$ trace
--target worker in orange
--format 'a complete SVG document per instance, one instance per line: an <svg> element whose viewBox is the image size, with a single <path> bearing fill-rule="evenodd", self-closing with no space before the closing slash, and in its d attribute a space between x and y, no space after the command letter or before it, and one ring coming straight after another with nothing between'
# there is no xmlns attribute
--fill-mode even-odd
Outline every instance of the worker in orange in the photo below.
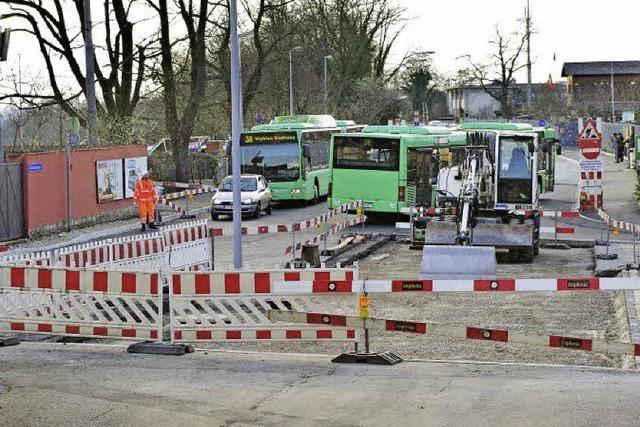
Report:
<svg viewBox="0 0 640 427"><path fill-rule="evenodd" d="M140 218L142 226L142 231L146 231L146 225L149 224L149 229L158 229L154 222L155 214L155 206L158 201L158 197L153 183L150 179L148 171L144 171L141 179L135 184L134 199L134 203L138 205Z"/></svg>

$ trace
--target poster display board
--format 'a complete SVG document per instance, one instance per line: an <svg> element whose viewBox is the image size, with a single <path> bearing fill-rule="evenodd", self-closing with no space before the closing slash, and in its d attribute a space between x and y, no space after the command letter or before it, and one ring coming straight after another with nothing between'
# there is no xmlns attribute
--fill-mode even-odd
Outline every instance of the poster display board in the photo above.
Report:
<svg viewBox="0 0 640 427"><path fill-rule="evenodd" d="M124 199L123 170L123 163L122 159L117 159L115 160L106 160L96 161L96 167L97 197L98 203L103 203Z"/></svg>
<svg viewBox="0 0 640 427"><path fill-rule="evenodd" d="M135 158L128 158L124 159L125 198L132 198L134 194L136 182L142 177L142 172L147 170L147 157L137 157Z"/></svg>

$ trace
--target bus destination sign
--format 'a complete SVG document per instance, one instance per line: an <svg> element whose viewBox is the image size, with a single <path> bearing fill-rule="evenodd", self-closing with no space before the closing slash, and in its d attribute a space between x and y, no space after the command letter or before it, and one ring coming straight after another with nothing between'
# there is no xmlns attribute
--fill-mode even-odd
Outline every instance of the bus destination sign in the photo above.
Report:
<svg viewBox="0 0 640 427"><path fill-rule="evenodd" d="M297 142L296 133L255 133L253 134L243 134L241 138L241 144L256 144L279 143L288 143Z"/></svg>

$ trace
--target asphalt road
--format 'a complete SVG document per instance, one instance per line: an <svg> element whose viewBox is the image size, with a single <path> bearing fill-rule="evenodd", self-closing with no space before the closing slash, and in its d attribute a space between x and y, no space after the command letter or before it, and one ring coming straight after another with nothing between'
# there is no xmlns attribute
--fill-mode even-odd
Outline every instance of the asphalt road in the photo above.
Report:
<svg viewBox="0 0 640 427"><path fill-rule="evenodd" d="M182 357L136 355L126 354L122 348L93 346L28 343L16 347L0 348L0 415L4 426L96 425L243 425L349 426L500 425L573 426L637 425L640 415L640 373L607 369L454 363L408 362L393 366L337 365L324 356L306 356L200 352Z"/></svg>

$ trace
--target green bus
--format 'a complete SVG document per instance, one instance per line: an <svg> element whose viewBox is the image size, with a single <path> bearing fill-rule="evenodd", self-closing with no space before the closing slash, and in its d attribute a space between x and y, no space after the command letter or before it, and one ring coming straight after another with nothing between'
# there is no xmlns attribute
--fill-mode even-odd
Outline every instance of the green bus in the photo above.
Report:
<svg viewBox="0 0 640 427"><path fill-rule="evenodd" d="M368 212L387 213L401 213L404 208L420 205L433 207L437 194L432 190L434 181L442 165L461 162L465 155L466 135L461 132L453 132L449 129L440 127L390 126L377 125L365 127L361 132L333 134L330 156L331 187L328 200L330 209L351 201L362 201L364 209Z"/></svg>
<svg viewBox="0 0 640 427"><path fill-rule="evenodd" d="M268 124L254 126L251 131L243 132L240 139L241 173L246 174L261 174L268 180L271 187L274 201L312 201L316 204L319 198L328 194L329 186L329 148L332 135L343 131L332 116L326 115L277 116Z"/></svg>

